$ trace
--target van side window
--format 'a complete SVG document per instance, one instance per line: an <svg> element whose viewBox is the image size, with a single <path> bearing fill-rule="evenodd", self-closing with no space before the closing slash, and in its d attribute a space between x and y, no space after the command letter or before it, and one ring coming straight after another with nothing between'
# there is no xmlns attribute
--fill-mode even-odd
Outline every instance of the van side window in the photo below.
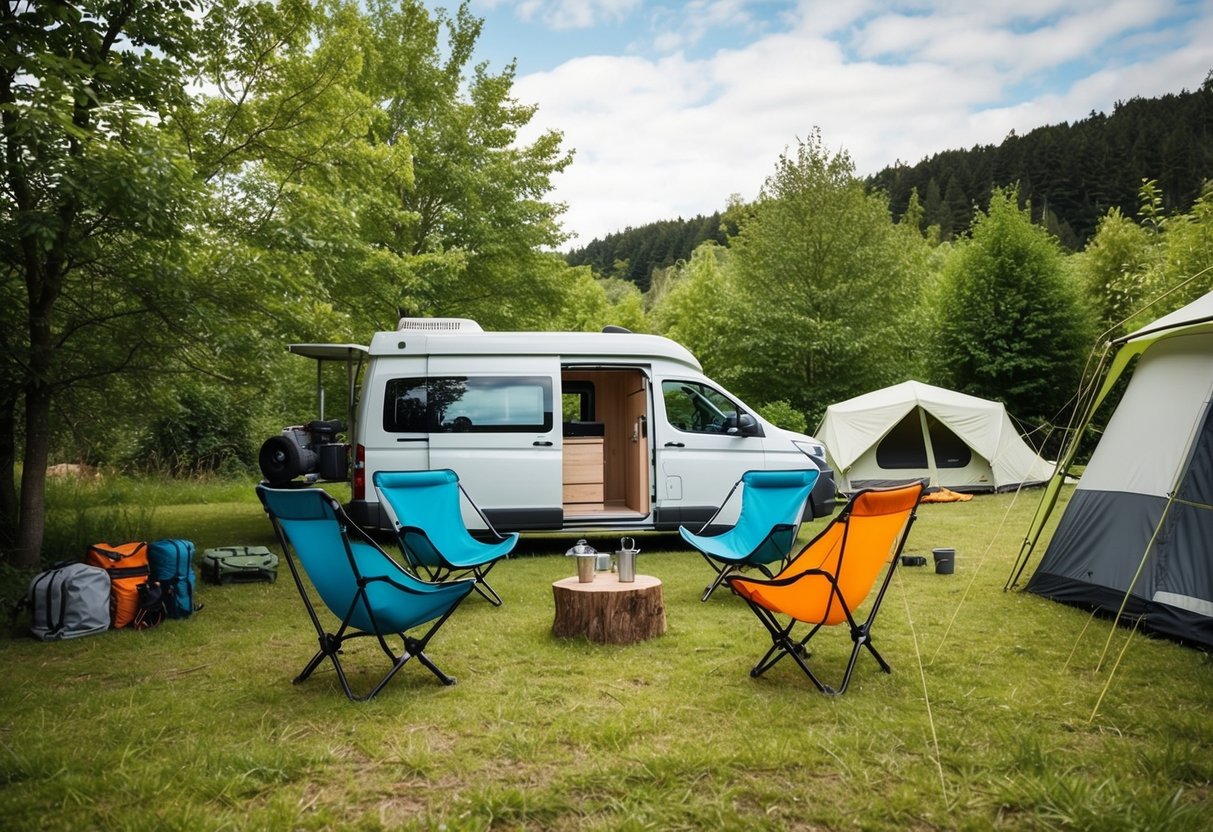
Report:
<svg viewBox="0 0 1213 832"><path fill-rule="evenodd" d="M390 433L503 432L549 432L553 425L553 403L552 380L545 376L488 376L482 377L391 378L386 384L383 420L384 430Z"/></svg>
<svg viewBox="0 0 1213 832"><path fill-rule="evenodd" d="M686 432L721 434L738 425L738 406L720 391L698 382L665 380L661 383L667 419L674 428Z"/></svg>
<svg viewBox="0 0 1213 832"><path fill-rule="evenodd" d="M562 397L562 421L566 422L585 421L593 421L595 417L595 387L593 382L573 380L563 382Z"/></svg>

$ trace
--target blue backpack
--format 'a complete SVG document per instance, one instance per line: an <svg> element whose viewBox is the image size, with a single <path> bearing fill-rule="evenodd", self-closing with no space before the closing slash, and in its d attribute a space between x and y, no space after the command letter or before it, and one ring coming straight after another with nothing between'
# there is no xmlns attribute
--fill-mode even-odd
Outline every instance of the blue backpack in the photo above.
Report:
<svg viewBox="0 0 1213 832"><path fill-rule="evenodd" d="M194 601L195 574L193 563L195 548L193 541L179 539L163 539L152 542L148 549L148 559L152 578L160 583L165 593L165 604L170 618L185 618L202 607Z"/></svg>

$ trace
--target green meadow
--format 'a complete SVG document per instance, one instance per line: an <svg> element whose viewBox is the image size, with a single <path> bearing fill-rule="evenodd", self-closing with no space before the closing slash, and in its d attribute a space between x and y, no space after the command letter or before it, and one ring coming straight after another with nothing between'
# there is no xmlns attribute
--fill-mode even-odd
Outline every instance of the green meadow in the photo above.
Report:
<svg viewBox="0 0 1213 832"><path fill-rule="evenodd" d="M284 563L276 583L197 587L203 607L191 619L57 643L37 643L18 620L4 639L0 712L0 827L18 830L430 829L1181 830L1213 828L1213 684L1209 655L1022 592L1002 591L1040 493L1024 492L921 507L906 552L927 555L937 546L957 549L955 574L937 576L931 566L899 568L874 627L874 642L894 669L887 676L864 654L845 696L821 696L790 661L753 680L748 672L770 641L743 603L723 589L702 604L709 567L673 535L641 536L638 571L662 580L668 632L638 645L610 646L552 637L552 582L575 573L562 552L573 540L529 535L491 577L506 603L499 609L472 595L430 643L429 656L459 683L447 688L412 662L372 702L350 703L327 663L302 685L291 681L315 650L315 636ZM49 541L69 556L82 539L188 537L198 546L275 544L250 484L162 485L120 481L53 492ZM851 642L842 630L820 633L810 661L828 682L840 679ZM342 658L355 686L368 687L386 667L381 652L360 644ZM7 575L7 601L28 576ZM589 542L606 550L618 540L604 535Z"/></svg>

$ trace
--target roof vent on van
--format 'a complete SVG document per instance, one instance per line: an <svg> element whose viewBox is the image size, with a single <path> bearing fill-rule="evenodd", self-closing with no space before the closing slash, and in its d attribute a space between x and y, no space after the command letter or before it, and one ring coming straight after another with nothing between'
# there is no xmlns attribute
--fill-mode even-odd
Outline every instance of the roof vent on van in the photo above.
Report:
<svg viewBox="0 0 1213 832"><path fill-rule="evenodd" d="M625 327L617 325L605 325L602 330L603 333L614 333L631 334L631 330Z"/></svg>
<svg viewBox="0 0 1213 832"><path fill-rule="evenodd" d="M470 319L460 318L400 318L397 327L397 331L464 332L483 332L481 326L476 322Z"/></svg>

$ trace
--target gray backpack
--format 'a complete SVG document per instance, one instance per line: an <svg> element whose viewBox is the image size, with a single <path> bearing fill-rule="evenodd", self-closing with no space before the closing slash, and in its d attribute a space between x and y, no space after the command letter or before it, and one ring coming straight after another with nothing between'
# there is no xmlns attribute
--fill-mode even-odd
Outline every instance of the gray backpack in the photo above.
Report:
<svg viewBox="0 0 1213 832"><path fill-rule="evenodd" d="M55 566L31 579L27 601L30 608L30 630L34 636L43 640L55 640L79 637L106 631L111 624L111 609L110 604L111 582L108 572L102 568L82 563L66 562Z"/></svg>

